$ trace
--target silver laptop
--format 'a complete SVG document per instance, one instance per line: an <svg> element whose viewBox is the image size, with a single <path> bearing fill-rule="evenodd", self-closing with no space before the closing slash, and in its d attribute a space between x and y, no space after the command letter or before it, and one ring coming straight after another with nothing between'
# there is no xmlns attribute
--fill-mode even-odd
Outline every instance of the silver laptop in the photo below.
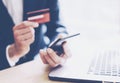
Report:
<svg viewBox="0 0 120 83"><path fill-rule="evenodd" d="M69 44L71 49L72 55L63 66L60 66L52 70L49 74L49 78L52 80L67 81L71 81L71 82L75 81L80 82L78 81L85 82L99 82L103 81L110 82L120 82L120 38L111 38L107 39L107 38L103 40L91 40L85 39L78 37L74 39L72 39L70 40L70 44Z"/></svg>

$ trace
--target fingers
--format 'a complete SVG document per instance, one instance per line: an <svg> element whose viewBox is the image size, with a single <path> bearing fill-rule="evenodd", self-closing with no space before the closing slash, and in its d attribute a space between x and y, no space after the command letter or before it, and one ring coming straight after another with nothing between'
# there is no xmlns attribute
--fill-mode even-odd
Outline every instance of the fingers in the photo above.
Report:
<svg viewBox="0 0 120 83"><path fill-rule="evenodd" d="M33 31L32 27L26 27L28 28L24 28L19 30L14 30L14 33L16 36L23 35L30 32L33 33L34 33L34 29Z"/></svg>
<svg viewBox="0 0 120 83"><path fill-rule="evenodd" d="M14 30L18 29L16 30L28 27L33 27L34 28L39 26L39 24L35 22L23 21L25 22L20 23L22 24L17 25L12 29Z"/></svg>
<svg viewBox="0 0 120 83"><path fill-rule="evenodd" d="M62 45L63 47L64 53L62 57L65 58L70 58L68 57L72 56L71 52L68 46L66 40L65 43L64 41Z"/></svg>
<svg viewBox="0 0 120 83"><path fill-rule="evenodd" d="M71 56L70 50L67 45L65 41L63 44L64 54L63 54L60 56L57 55L55 51L54 51L50 48L49 48L45 51L40 51L40 56L44 64L48 64L52 67L55 67L59 65L63 65L66 61L67 58Z"/></svg>
<svg viewBox="0 0 120 83"><path fill-rule="evenodd" d="M40 56L43 62L43 63L48 64L52 67L55 67L59 65L61 61L61 57L60 57L57 55L56 54L52 49L48 48L46 51L42 51L41 49L40 54Z"/></svg>
<svg viewBox="0 0 120 83"><path fill-rule="evenodd" d="M28 53L30 49L30 45L34 42L35 38L35 32L34 28L37 27L38 27L39 24L34 22L25 21L20 24L13 27L13 33L15 42L14 42L17 55L19 52L19 55L22 55L27 53L27 51Z"/></svg>
<svg viewBox="0 0 120 83"><path fill-rule="evenodd" d="M15 37L18 38L19 41L22 41L27 39L32 38L34 37L34 29L30 28L28 32L24 32L24 31L22 33L19 33L19 31L17 31L15 33ZM17 32L18 32L18 33Z"/></svg>
<svg viewBox="0 0 120 83"><path fill-rule="evenodd" d="M50 66L53 67L55 67L59 65L53 61L50 57L51 56L45 56L45 58Z"/></svg>
<svg viewBox="0 0 120 83"><path fill-rule="evenodd" d="M48 64L48 63L44 56L48 55L47 54L44 50L40 50L40 56L44 64Z"/></svg>
<svg viewBox="0 0 120 83"><path fill-rule="evenodd" d="M47 52L49 56L52 60L54 63L59 64L60 64L60 62L61 58L51 49L49 48L48 47Z"/></svg>
<svg viewBox="0 0 120 83"><path fill-rule="evenodd" d="M29 44L33 43L35 35L34 37L34 35L35 31L34 31L33 27L37 27L39 25L37 23L25 21L26 22L21 23L21 24L14 27L13 30L14 37L15 41L15 43L22 45L23 43L23 46L25 42L26 44L27 45L31 45Z"/></svg>
<svg viewBox="0 0 120 83"><path fill-rule="evenodd" d="M21 44L25 42L27 43L25 44L29 44L28 45L32 43L33 43L35 36L34 34L35 32L33 28L29 28L29 29L25 31L23 30L19 32L20 31L15 31L14 34L15 42L17 43L21 43ZM23 31L23 32L22 33L22 31ZM26 33L26 31L27 31L27 32Z"/></svg>

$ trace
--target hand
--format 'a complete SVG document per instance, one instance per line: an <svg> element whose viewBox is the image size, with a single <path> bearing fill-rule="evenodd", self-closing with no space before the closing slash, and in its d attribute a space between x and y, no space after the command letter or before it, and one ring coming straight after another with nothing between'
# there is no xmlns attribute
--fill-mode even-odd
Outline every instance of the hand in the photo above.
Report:
<svg viewBox="0 0 120 83"><path fill-rule="evenodd" d="M20 24L13 27L13 29L14 41L15 41L8 50L9 55L11 58L16 57L20 58L21 57L25 55L25 54L29 52L30 48L30 46L34 41L35 36L34 33L35 33L34 28L37 27L38 27L38 23L31 22L25 21Z"/></svg>
<svg viewBox="0 0 120 83"><path fill-rule="evenodd" d="M71 56L70 49L68 47L66 42L64 42L63 45L64 54L62 54L59 56L57 55L55 51L54 51L50 48L48 48L45 52L44 50L40 50L40 56L44 64L48 64L52 67L55 67L59 65L62 65L68 58L69 57Z"/></svg>

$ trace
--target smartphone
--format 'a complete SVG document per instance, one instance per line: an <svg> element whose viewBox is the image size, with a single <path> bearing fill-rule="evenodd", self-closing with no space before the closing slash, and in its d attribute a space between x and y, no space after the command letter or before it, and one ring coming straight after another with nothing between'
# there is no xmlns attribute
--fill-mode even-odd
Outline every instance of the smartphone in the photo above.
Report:
<svg viewBox="0 0 120 83"><path fill-rule="evenodd" d="M58 55L62 55L60 54L64 53L64 51L62 45L67 39L80 35L80 33L76 33L78 34L74 34L63 38L59 38L53 41L48 47L54 50L57 54Z"/></svg>

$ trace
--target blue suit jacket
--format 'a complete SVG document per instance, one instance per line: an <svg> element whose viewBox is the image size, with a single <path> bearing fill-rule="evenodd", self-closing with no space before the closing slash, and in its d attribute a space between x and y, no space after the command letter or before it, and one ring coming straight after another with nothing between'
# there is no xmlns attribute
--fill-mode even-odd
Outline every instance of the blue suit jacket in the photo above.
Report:
<svg viewBox="0 0 120 83"><path fill-rule="evenodd" d="M58 32L56 32L56 29L60 27L66 28L60 24L59 19L59 15L58 0L23 0L23 20L27 20L27 15L26 13L30 11L32 11L48 8L50 9L50 14L51 18L50 16L51 21L45 24L47 27L47 31L45 35L49 37L52 40L55 36L56 34L57 36ZM10 44L14 43L13 33L12 29L14 25L13 21L9 14L8 13L7 9L6 8L3 4L2 0L0 0L0 70L10 67L6 58L6 46ZM28 54L26 54L26 56L20 59L18 63L16 65L23 63L27 61L29 61L33 59L35 55L39 52L39 49L43 48L45 45L43 38L43 34L41 29L42 25L43 24L39 25L39 28L36 28L35 31L35 39L34 43L30 46L31 48ZM66 31L62 31L65 33L66 33Z"/></svg>

